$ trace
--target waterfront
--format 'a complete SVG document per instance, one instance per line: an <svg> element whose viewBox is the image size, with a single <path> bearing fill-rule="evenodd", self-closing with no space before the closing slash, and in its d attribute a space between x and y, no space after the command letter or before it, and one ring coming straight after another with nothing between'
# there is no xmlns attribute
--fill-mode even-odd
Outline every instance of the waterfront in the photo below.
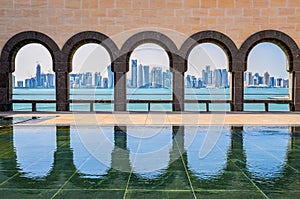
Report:
<svg viewBox="0 0 300 199"><path fill-rule="evenodd" d="M127 99L136 99L141 100L145 99L156 100L172 100L172 90L163 88L149 89L133 89L127 88ZM205 88L197 89L185 88L185 99L207 99L211 100L230 99L230 92L229 88L223 89L207 89ZM289 93L289 88L246 88L244 97L247 99L261 99L284 98L288 97ZM70 89L70 99L101 100L99 99L108 100L113 100L114 90L112 89ZM55 89L13 89L13 99L41 100L39 99L48 100L55 100ZM205 111L205 104L185 104L185 111ZM264 104L245 104L245 111L264 111ZM128 104L128 109L132 111L143 111L147 110L147 104ZM71 111L89 111L89 104L71 104ZM288 104L270 104L270 111L288 111ZM95 104L95 111L113 111L113 105L111 104ZM171 104L155 104L151 110L160 111L171 111ZM210 104L210 110L229 111L229 104ZM38 110L45 111L55 111L55 104L41 104L37 106ZM27 111L31 110L31 104L14 104L14 110Z"/></svg>

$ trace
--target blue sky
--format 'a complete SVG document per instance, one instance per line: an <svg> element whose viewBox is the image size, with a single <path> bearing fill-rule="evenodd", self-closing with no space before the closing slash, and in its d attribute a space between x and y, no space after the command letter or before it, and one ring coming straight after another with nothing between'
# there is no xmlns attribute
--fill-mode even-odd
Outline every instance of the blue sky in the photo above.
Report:
<svg viewBox="0 0 300 199"><path fill-rule="evenodd" d="M262 43L255 46L250 53L248 59L248 71L255 72L262 74L267 71L269 72L271 76L288 78L288 74L286 71L286 57L282 50L276 45L269 43ZM42 67L42 72L46 73L52 71L52 61L50 53L48 52L46 48L39 44L29 44L20 49L16 57L16 70L14 74L16 76L16 80L24 80L24 79L35 75L35 70L37 63L40 63ZM227 57L221 48L213 44L204 43L197 46L190 53L188 61L189 65L187 73L198 77L201 76L201 71L206 65L210 65L212 69L217 68L227 68L228 64ZM95 44L86 44L78 49L74 55L73 60L73 73L92 71L100 72L105 76L107 75L106 66L110 64L110 59L108 53L102 46ZM154 44L143 44L135 49L130 58L139 60L138 64L142 63L143 65L160 66L167 70L169 62L166 52L160 47ZM130 75L128 72L128 76L130 79Z"/></svg>

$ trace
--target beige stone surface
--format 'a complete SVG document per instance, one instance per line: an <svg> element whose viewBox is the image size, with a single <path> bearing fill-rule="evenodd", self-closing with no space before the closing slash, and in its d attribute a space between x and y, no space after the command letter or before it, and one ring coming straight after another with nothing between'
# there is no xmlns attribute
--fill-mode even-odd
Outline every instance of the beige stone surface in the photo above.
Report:
<svg viewBox="0 0 300 199"><path fill-rule="evenodd" d="M165 28L180 32L187 37L197 32L205 30L214 30L222 32L229 36L239 46L248 37L257 31L269 29L279 30L289 35L300 45L300 19L299 15L300 11L300 0L186 0L116 0L112 1L106 0L1 0L0 13L0 49L14 35L20 32L30 30L43 32L48 35L57 42L60 47L73 35L82 31L92 30L101 32L111 37L114 37L121 32L125 32L129 31L129 36L122 37L121 46L126 39L134 33L133 29L140 29L144 30L156 28L164 29ZM177 41L176 35L170 33L170 31L163 32L168 35L176 42L179 48L181 40Z"/></svg>
<svg viewBox="0 0 300 199"><path fill-rule="evenodd" d="M153 112L153 113L93 113L64 113L66 114L57 113L6 113L5 116L11 116L15 117L26 116L36 116L40 117L40 122L39 120L29 125L116 125L170 125L220 125L224 124L229 125L280 125L300 125L300 113L224 113L203 113L199 114L191 113L157 113Z"/></svg>

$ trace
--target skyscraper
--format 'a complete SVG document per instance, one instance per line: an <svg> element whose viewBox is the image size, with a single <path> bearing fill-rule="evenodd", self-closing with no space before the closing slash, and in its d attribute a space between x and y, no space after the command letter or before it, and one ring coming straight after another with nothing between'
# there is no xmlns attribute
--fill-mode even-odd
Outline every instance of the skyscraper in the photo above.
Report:
<svg viewBox="0 0 300 199"><path fill-rule="evenodd" d="M152 87L157 88L161 88L162 86L162 68L160 67L154 67L151 71L151 77Z"/></svg>
<svg viewBox="0 0 300 199"><path fill-rule="evenodd" d="M217 88L222 86L222 73L221 69L215 69L214 72L214 79L213 83L216 88L217 86Z"/></svg>
<svg viewBox="0 0 300 199"><path fill-rule="evenodd" d="M190 88L191 88L191 77L192 76L188 75L186 77L186 81L185 85L186 83L185 87Z"/></svg>
<svg viewBox="0 0 300 199"><path fill-rule="evenodd" d="M47 83L47 78L46 74L41 74L40 79L40 87L45 87Z"/></svg>
<svg viewBox="0 0 300 199"><path fill-rule="evenodd" d="M228 78L228 73L226 69L222 69L222 81L221 85L225 88L229 87Z"/></svg>
<svg viewBox="0 0 300 199"><path fill-rule="evenodd" d="M147 89L148 88L150 87L150 83L149 79L150 81L149 76L149 66L143 66L144 72L144 85Z"/></svg>
<svg viewBox="0 0 300 199"><path fill-rule="evenodd" d="M207 85L208 80L208 76L205 70L202 70L202 83L205 85Z"/></svg>
<svg viewBox="0 0 300 199"><path fill-rule="evenodd" d="M15 88L15 77L16 76L12 75L12 88Z"/></svg>
<svg viewBox="0 0 300 199"><path fill-rule="evenodd" d="M55 86L55 75L50 73L48 73L47 76L47 84L46 82L47 88L54 88Z"/></svg>
<svg viewBox="0 0 300 199"><path fill-rule="evenodd" d="M18 88L22 88L23 86L23 81L17 81L17 86Z"/></svg>
<svg viewBox="0 0 300 199"><path fill-rule="evenodd" d="M104 77L106 78L103 78L103 88L108 88L108 78Z"/></svg>
<svg viewBox="0 0 300 199"><path fill-rule="evenodd" d="M103 85L101 85L102 79L101 73L99 72L95 72L94 75L94 86L99 88Z"/></svg>
<svg viewBox="0 0 300 199"><path fill-rule="evenodd" d="M41 67L39 63L36 68L36 85L39 86L37 87L42 86L41 77Z"/></svg>
<svg viewBox="0 0 300 199"><path fill-rule="evenodd" d="M137 85L138 87L142 87L143 85L143 66L141 63L138 68L138 72Z"/></svg>
<svg viewBox="0 0 300 199"><path fill-rule="evenodd" d="M107 66L108 76L108 88L114 88L114 74L111 69L111 65L109 65Z"/></svg>
<svg viewBox="0 0 300 199"><path fill-rule="evenodd" d="M265 72L264 75L264 82L263 83L268 86L270 86L270 76L268 72Z"/></svg>
<svg viewBox="0 0 300 199"><path fill-rule="evenodd" d="M132 71L131 78L131 86L134 88L138 87L137 86L137 60L131 60L131 66L132 68L131 73Z"/></svg>
<svg viewBox="0 0 300 199"><path fill-rule="evenodd" d="M211 81L213 80L212 71L210 70L210 66L208 65L204 68L207 70L205 70L207 77L206 85L212 85L213 82Z"/></svg>

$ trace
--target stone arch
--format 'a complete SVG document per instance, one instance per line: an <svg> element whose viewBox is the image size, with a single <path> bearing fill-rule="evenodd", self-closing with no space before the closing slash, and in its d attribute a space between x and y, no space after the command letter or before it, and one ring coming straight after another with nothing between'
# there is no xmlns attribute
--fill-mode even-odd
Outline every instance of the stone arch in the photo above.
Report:
<svg viewBox="0 0 300 199"><path fill-rule="evenodd" d="M62 49L63 56L64 62L68 64L66 65L69 73L70 72L72 71L72 59L75 52L79 47L85 44L91 43L95 43L100 45L104 47L106 49L110 56L113 66L113 61L117 58L119 50L114 41L104 34L98 32L92 31L85 31L76 34L69 39L68 40L64 45Z"/></svg>
<svg viewBox="0 0 300 199"><path fill-rule="evenodd" d="M129 61L131 53L133 52L135 48L142 44L149 43L157 44L158 45L164 49L167 53L170 61L170 68L173 68L173 64L175 61L175 57L178 52L177 48L174 42L167 36L161 33L153 31L146 31L135 34L128 39L126 40L121 49L121 55L124 60L125 58L126 64L126 72L130 71L129 70Z"/></svg>
<svg viewBox="0 0 300 199"><path fill-rule="evenodd" d="M192 50L196 45L204 43L211 43L216 45L220 47L225 53L228 59L228 66L227 68L229 72L231 72L231 82L230 92L231 104L230 109L232 110L236 110L234 104L236 100L235 99L235 95L239 93L236 90L235 79L238 78L233 67L234 66L235 58L238 52L238 49L233 41L233 40L226 35L220 32L209 30L207 31L202 31L194 34L187 39L182 45L180 49L181 55L181 56L184 60L184 65L185 71L187 71L188 63L188 58Z"/></svg>
<svg viewBox="0 0 300 199"><path fill-rule="evenodd" d="M181 55L184 58L186 70L187 70L187 67L188 57L190 53L195 46L199 44L206 43L210 43L214 44L218 46L224 51L227 56L229 65L228 66L228 71L232 72L232 65L234 58L237 54L238 50L234 42L226 35L220 32L209 30L208 31L204 31L198 32L194 34L187 39L185 41L182 45L180 49Z"/></svg>
<svg viewBox="0 0 300 199"><path fill-rule="evenodd" d="M117 68L122 68L122 73L117 79L119 86L125 92L120 94L115 93L115 101L121 99L123 100L116 103L120 103L115 110L126 110L126 79L125 75L129 70L129 60L132 53L137 46L147 43L152 43L157 45L161 47L165 50L168 55L170 65L170 69L173 73L173 110L178 111L176 110L181 110L183 99L183 95L181 101L181 94L176 91L182 88L176 84L181 84L181 82L175 80L180 79L178 75L182 69L182 65L180 63L180 59L178 49L174 42L167 36L159 32L153 31L146 31L135 34L126 40L121 49L118 63L121 65Z"/></svg>
<svg viewBox="0 0 300 199"><path fill-rule="evenodd" d="M245 40L239 49L238 57L243 64L243 66L242 70L246 71L247 69L247 59L250 52L253 48L255 46L260 43L265 42L269 42L275 44L281 48L287 56L288 62L287 70L288 72L292 72L294 67L294 61L295 61L297 57L298 47L296 43L291 37L284 33L276 30L265 30L253 34Z"/></svg>
<svg viewBox="0 0 300 199"><path fill-rule="evenodd" d="M290 99L293 101L289 109L293 111L296 110L300 110L300 103L296 96L300 94L300 89L297 89L299 86L298 80L300 76L295 74L296 67L298 67L299 60L299 56L298 54L299 50L298 46L294 40L288 35L284 33L277 30L264 30L253 34L244 41L239 49L237 57L237 61L235 66L237 70L242 72L247 71L247 59L250 52L257 44L264 42L269 42L274 44L281 48L287 57L288 63L286 70L290 73ZM243 81L244 83L243 76L241 78L241 84L244 89ZM241 94L241 96L244 96L243 90Z"/></svg>
<svg viewBox="0 0 300 199"><path fill-rule="evenodd" d="M34 31L26 31L17 34L10 38L4 46L1 53L0 62L1 67L0 68L0 76L1 80L0 91L0 111L12 111L12 85L11 81L12 77L11 76L12 72L14 72L15 68L15 58L18 51L24 46L31 43L38 43L42 45L47 48L51 55L53 62L53 71L56 72L58 67L57 63L60 62L60 50L56 42L47 35L43 33Z"/></svg>
<svg viewBox="0 0 300 199"><path fill-rule="evenodd" d="M67 41L64 45L62 49L62 69L60 74L59 83L58 83L61 95L59 98L61 102L58 102L60 111L69 111L69 74L72 70L72 59L74 54L79 47L85 44L91 43L95 43L100 45L104 47L110 55L112 71L114 68L114 64L119 52L119 50L115 43L107 36L101 33L93 31L85 31L76 34L69 39Z"/></svg>

